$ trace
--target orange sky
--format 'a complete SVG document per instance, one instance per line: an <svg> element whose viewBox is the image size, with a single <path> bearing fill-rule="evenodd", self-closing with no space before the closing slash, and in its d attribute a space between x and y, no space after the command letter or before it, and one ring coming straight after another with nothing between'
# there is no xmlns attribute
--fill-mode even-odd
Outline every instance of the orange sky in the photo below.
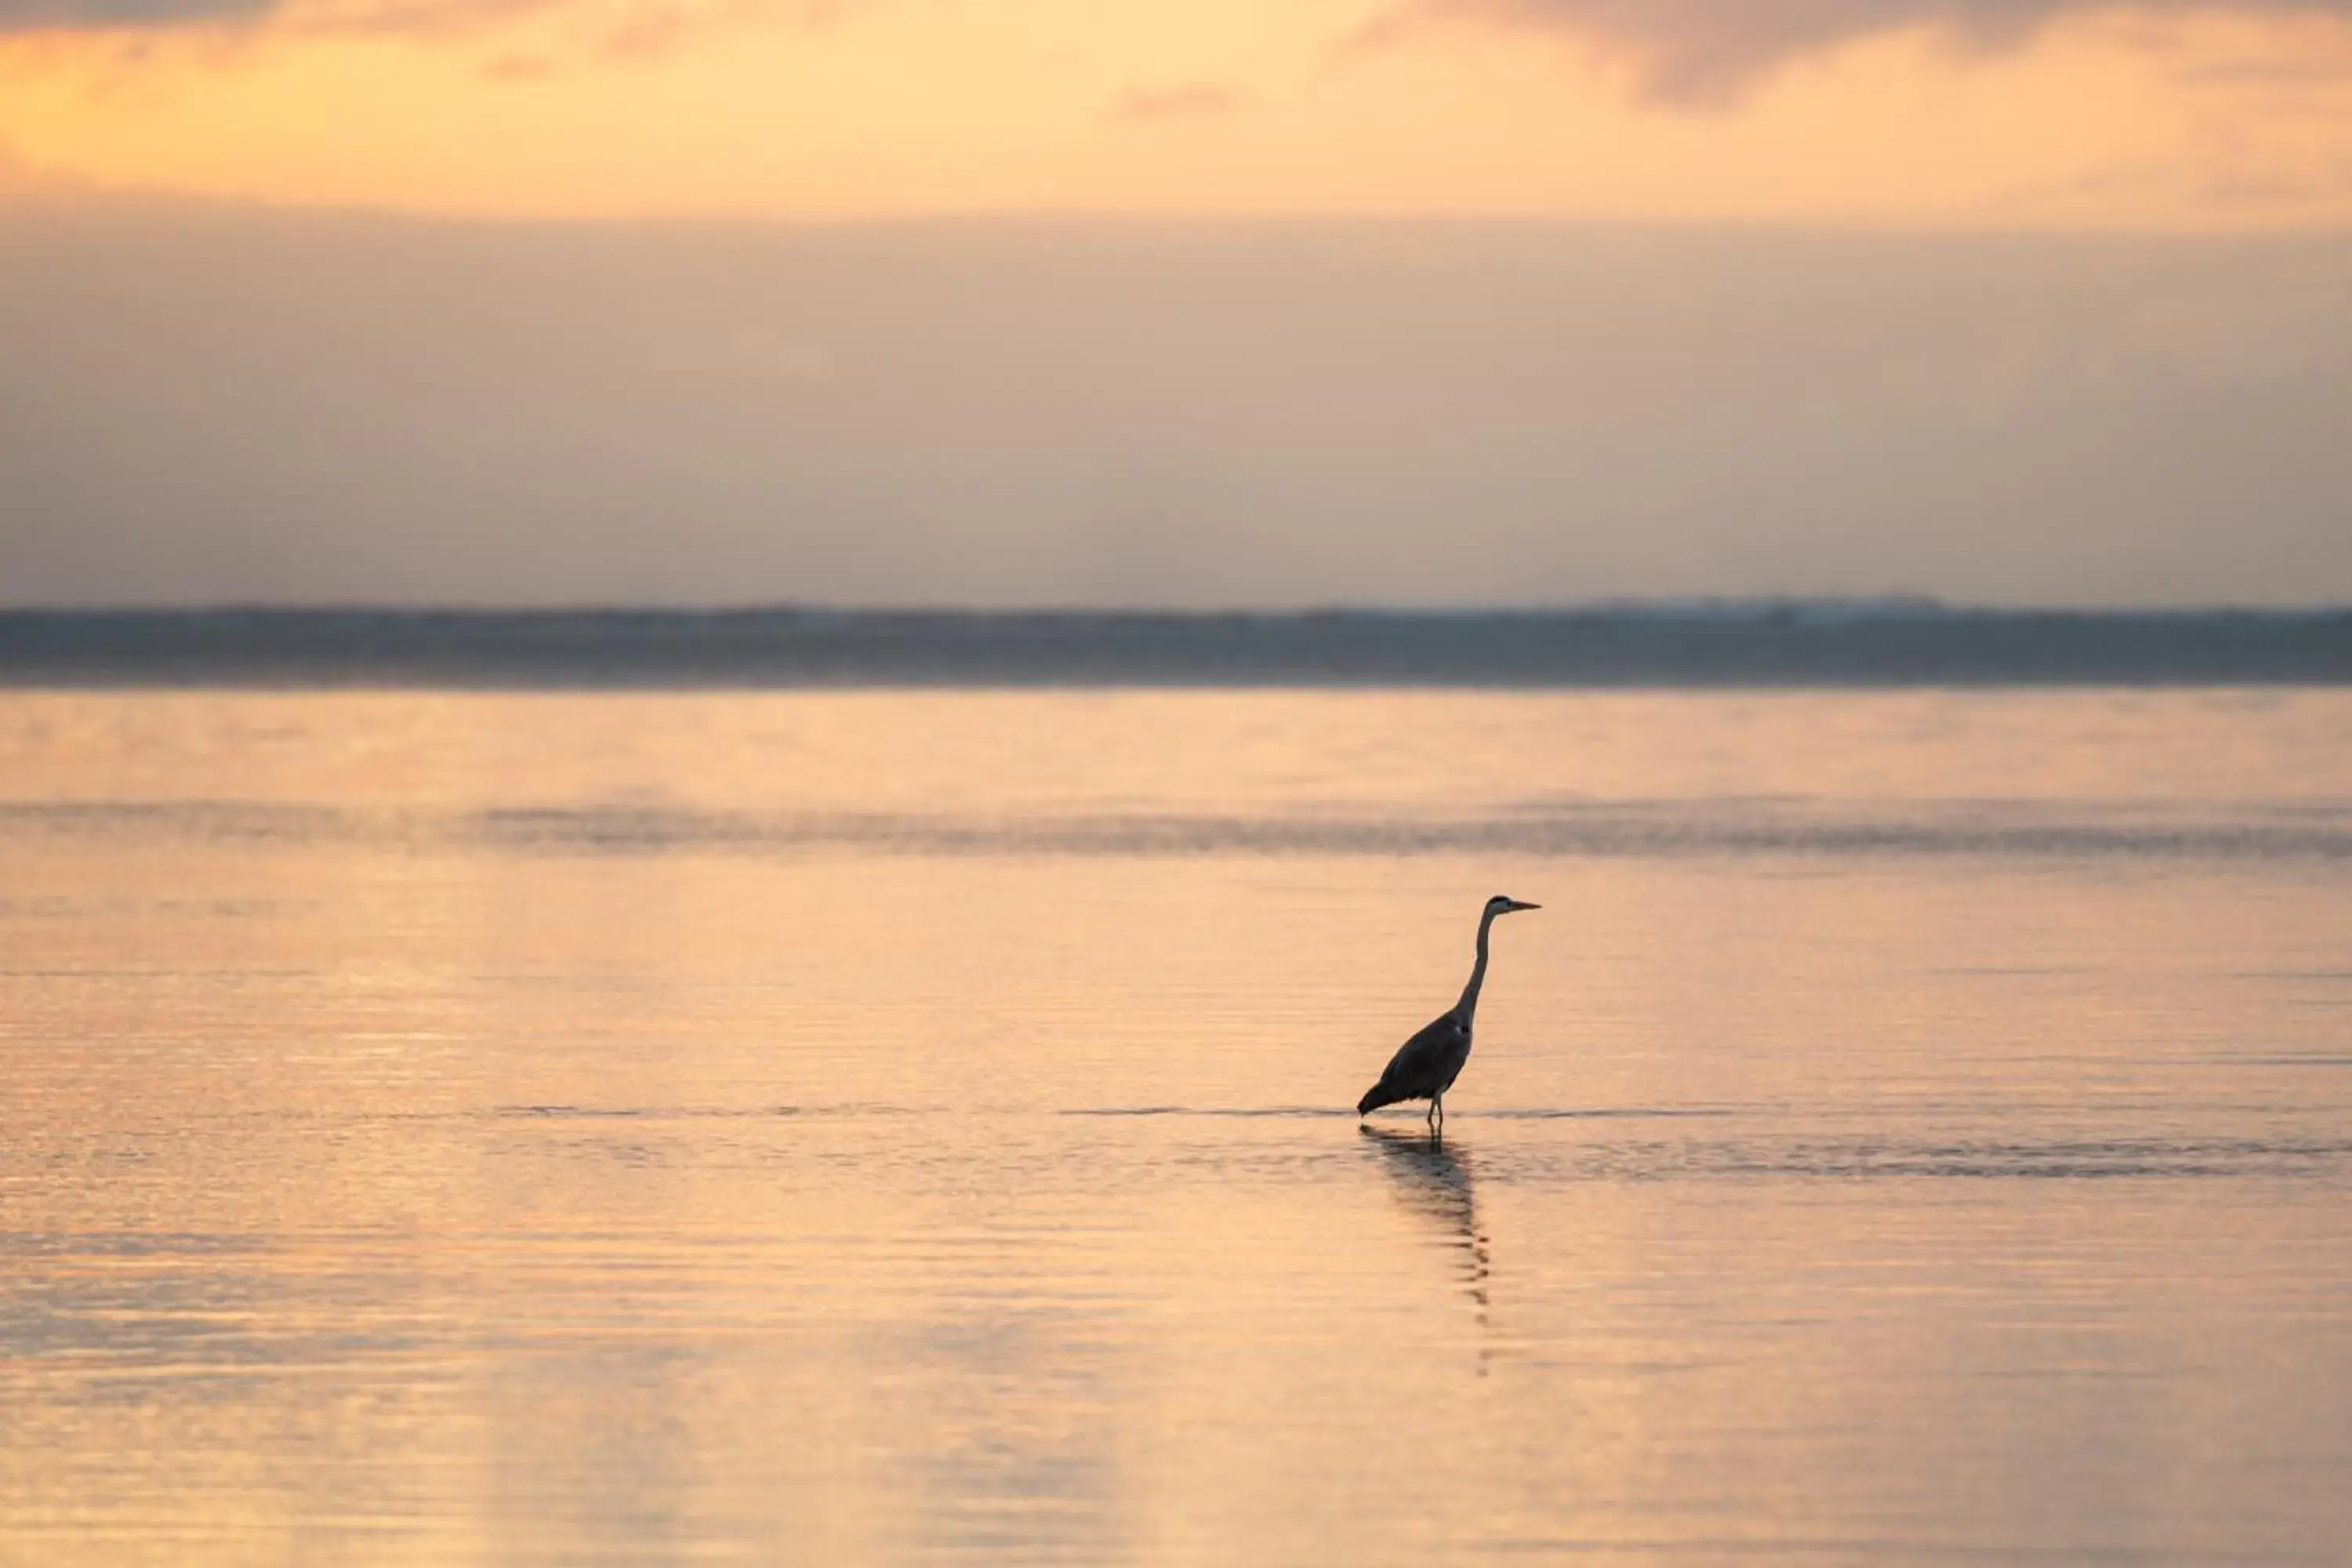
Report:
<svg viewBox="0 0 2352 1568"><path fill-rule="evenodd" d="M835 217L974 212L1528 214L1609 217L1827 221L1948 227L2221 229L2342 226L2352 215L2352 6L2338 0L2114 8L2054 0L1895 0L1873 8L1822 0L0 0L0 191L100 184L291 203L506 216ZM108 22L130 12L176 14L167 25Z"/></svg>

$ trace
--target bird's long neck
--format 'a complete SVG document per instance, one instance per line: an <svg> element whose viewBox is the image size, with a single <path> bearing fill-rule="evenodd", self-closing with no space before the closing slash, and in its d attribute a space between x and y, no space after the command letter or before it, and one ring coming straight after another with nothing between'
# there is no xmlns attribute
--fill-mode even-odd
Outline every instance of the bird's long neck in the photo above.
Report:
<svg viewBox="0 0 2352 1568"><path fill-rule="evenodd" d="M1455 1010L1465 1027L1471 1023L1488 964L1490 930L1495 916L1492 910L1482 915L1477 935L1475 963Z"/></svg>

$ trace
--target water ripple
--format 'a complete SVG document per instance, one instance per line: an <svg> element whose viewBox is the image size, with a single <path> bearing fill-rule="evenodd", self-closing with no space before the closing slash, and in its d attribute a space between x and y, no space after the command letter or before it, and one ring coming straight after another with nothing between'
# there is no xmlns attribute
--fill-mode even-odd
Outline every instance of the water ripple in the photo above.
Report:
<svg viewBox="0 0 2352 1568"><path fill-rule="evenodd" d="M608 805L502 806L467 812L364 811L314 804L250 801L0 800L0 835L48 834L85 838L157 837L253 846L330 844L517 854L621 856L773 854L828 850L915 856L1184 857L1416 857L1475 854L1546 858L1801 857L2352 862L2352 813L2334 805L2289 812L2225 801L2158 811L2102 802L1917 801L1899 808L1838 802L1794 803L1741 797L1675 801L1600 801L1505 805L1489 815L1433 818L1405 811L1314 816L787 813Z"/></svg>

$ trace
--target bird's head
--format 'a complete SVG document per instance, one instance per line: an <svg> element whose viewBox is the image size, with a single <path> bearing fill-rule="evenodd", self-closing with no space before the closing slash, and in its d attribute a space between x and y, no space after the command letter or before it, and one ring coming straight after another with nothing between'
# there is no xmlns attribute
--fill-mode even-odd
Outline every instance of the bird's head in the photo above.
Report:
<svg viewBox="0 0 2352 1568"><path fill-rule="evenodd" d="M1492 918L1505 913L1538 909L1540 905L1535 903L1517 900L1502 895L1496 895L1487 901L1485 911L1486 918Z"/></svg>

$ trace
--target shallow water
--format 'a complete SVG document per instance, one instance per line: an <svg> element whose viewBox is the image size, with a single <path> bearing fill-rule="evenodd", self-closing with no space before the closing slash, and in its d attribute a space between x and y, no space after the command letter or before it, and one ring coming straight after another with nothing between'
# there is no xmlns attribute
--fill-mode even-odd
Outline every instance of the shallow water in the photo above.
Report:
<svg viewBox="0 0 2352 1568"><path fill-rule="evenodd" d="M695 696L5 695L0 708L0 1561L19 1562L775 1561L2338 1563L2352 1551L2352 693L1582 695L924 692ZM1501 890L1547 906L1500 923L1475 1054L1433 1146L1415 1110L1358 1122L1348 1108L1396 1043L1459 992L1479 903Z"/></svg>

